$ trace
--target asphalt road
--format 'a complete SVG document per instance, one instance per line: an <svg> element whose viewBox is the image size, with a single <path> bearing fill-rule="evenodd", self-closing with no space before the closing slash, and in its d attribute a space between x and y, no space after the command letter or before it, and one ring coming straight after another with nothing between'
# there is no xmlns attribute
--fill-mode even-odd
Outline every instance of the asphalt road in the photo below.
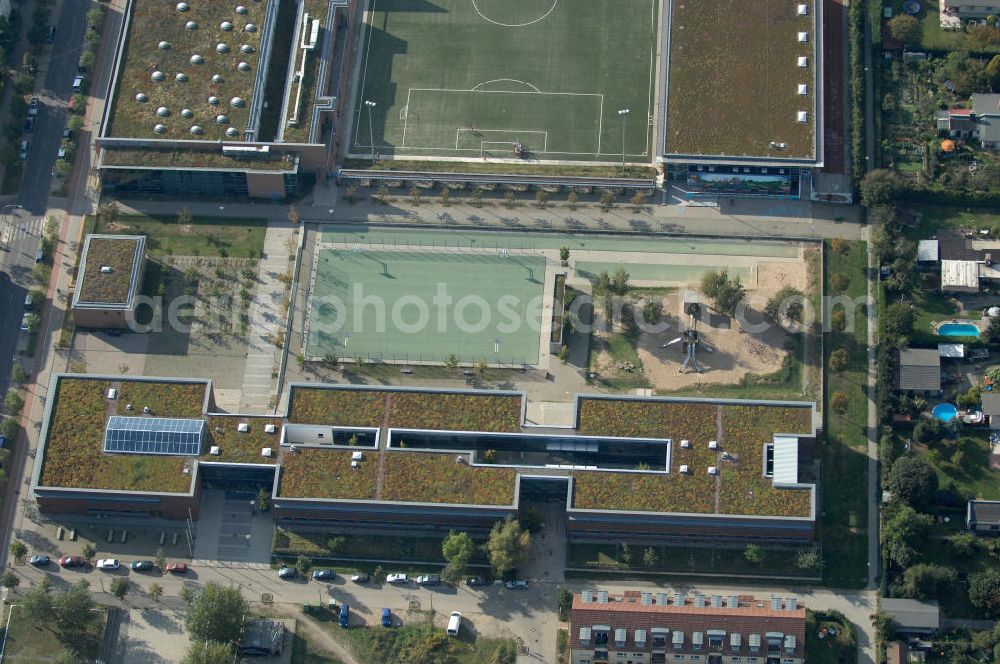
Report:
<svg viewBox="0 0 1000 664"><path fill-rule="evenodd" d="M35 91L41 102L33 133L24 135L31 142L24 170L18 203L33 214L42 215L46 212L57 153L62 140L62 132L69 119L68 105L87 27L85 16L90 4L88 0L63 0L62 9L56 22L55 43L49 47L47 64L43 64L45 71L39 71L41 86Z"/></svg>
<svg viewBox="0 0 1000 664"><path fill-rule="evenodd" d="M25 311L24 301L28 291L23 285L30 274L40 240L40 222L38 218L30 217L26 212L7 208L5 215L0 215L0 395L6 394L13 361L21 335L20 324Z"/></svg>

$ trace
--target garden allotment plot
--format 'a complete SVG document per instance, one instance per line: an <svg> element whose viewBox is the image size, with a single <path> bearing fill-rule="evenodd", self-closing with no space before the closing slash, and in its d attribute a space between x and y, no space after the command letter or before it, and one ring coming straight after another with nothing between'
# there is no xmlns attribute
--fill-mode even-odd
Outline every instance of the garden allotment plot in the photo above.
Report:
<svg viewBox="0 0 1000 664"><path fill-rule="evenodd" d="M543 286L546 273L546 260L542 256L517 253L476 252L355 250L350 248L321 248L317 251L315 279L309 305L306 355L321 358L330 354L343 358L442 364L453 353L462 362L486 361L491 364L533 365L538 363Z"/></svg>
<svg viewBox="0 0 1000 664"><path fill-rule="evenodd" d="M365 31L351 152L361 158L375 150L383 156L465 157L471 159L512 157L512 144L521 143L528 157L546 160L614 161L622 157L623 122L618 110L629 108L624 146L628 158L649 160L658 0L371 0Z"/></svg>

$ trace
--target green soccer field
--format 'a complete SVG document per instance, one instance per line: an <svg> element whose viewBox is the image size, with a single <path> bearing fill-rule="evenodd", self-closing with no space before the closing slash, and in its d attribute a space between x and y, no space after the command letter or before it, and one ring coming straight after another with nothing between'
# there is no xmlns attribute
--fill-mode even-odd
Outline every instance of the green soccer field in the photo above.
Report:
<svg viewBox="0 0 1000 664"><path fill-rule="evenodd" d="M362 46L364 52L359 73L351 154L366 158L373 150L383 156L414 156L482 158L512 158L512 144L521 143L530 159L570 161L614 161L621 159L623 146L628 160L650 161L658 0L370 0Z"/></svg>
<svg viewBox="0 0 1000 664"><path fill-rule="evenodd" d="M335 356L416 362L443 362L452 353L462 362L485 360L492 364L537 364L541 339L539 327L546 262L543 256L431 252L355 251L344 249L320 249L312 295L306 354L313 357Z"/></svg>

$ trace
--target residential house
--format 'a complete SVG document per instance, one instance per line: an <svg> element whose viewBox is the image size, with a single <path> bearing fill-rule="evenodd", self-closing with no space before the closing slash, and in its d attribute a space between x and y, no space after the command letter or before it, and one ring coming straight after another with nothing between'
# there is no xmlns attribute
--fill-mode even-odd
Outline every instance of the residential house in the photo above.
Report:
<svg viewBox="0 0 1000 664"><path fill-rule="evenodd" d="M968 530L978 534L1000 535L1000 501L988 500L969 500L967 507L966 525Z"/></svg>
<svg viewBox="0 0 1000 664"><path fill-rule="evenodd" d="M897 640L887 644L886 657L887 664L907 664L908 660L907 645L902 641Z"/></svg>
<svg viewBox="0 0 1000 664"><path fill-rule="evenodd" d="M892 621L897 634L929 635L935 633L940 628L940 613L937 601L921 601L909 599L885 598L880 601L880 608Z"/></svg>
<svg viewBox="0 0 1000 664"><path fill-rule="evenodd" d="M971 99L972 108L952 108L937 114L936 118L938 130L947 131L950 137L964 139L978 139L983 149L1000 149L1000 94L972 94Z"/></svg>
<svg viewBox="0 0 1000 664"><path fill-rule="evenodd" d="M957 15L961 20L974 19L984 19L989 16L1000 15L1000 3L996 0L942 0L941 4L943 13Z"/></svg>
<svg viewBox="0 0 1000 664"><path fill-rule="evenodd" d="M803 664L805 655L805 608L794 598L757 598L751 595L707 596L698 594L691 597L683 593L625 591L620 595L586 590L574 595L570 619L570 648L572 664L593 664L597 662L613 662L623 664L665 664L668 660L696 664Z"/></svg>
<svg viewBox="0 0 1000 664"><path fill-rule="evenodd" d="M989 420L990 429L995 430L1000 430L1000 392L994 391L983 391L981 395L981 405L983 413Z"/></svg>
<svg viewBox="0 0 1000 664"><path fill-rule="evenodd" d="M988 283L997 283L1000 279L1000 271L993 258L1000 258L1000 241L973 239L955 231L944 230L939 232L938 243L941 268L941 291L949 292L979 293L985 280Z"/></svg>
<svg viewBox="0 0 1000 664"><path fill-rule="evenodd" d="M897 390L905 392L913 392L927 394L937 393L941 388L940 355L938 349L903 349L899 353L897 384Z"/></svg>

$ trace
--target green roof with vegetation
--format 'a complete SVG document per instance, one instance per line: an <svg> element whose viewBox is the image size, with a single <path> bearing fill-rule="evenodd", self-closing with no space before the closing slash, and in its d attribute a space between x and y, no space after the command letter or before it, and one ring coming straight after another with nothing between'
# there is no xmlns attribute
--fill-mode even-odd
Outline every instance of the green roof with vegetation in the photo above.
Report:
<svg viewBox="0 0 1000 664"><path fill-rule="evenodd" d="M376 452L364 451L365 459L359 463L357 469L351 466L352 451L311 447L299 447L296 453L286 453L283 457L278 495L287 498L365 500L376 499L378 462Z"/></svg>
<svg viewBox="0 0 1000 664"><path fill-rule="evenodd" d="M276 464L281 431L285 419L276 417L258 418L241 417L229 415L207 417L205 452L199 459L203 461L225 463L245 463ZM238 432L238 424L245 421L250 429L246 432ZM262 456L262 448L273 448L273 453L271 457ZM275 427L275 433L265 433L265 426L272 423ZM211 446L218 446L221 452L217 455L210 454Z"/></svg>
<svg viewBox="0 0 1000 664"><path fill-rule="evenodd" d="M40 486L149 492L188 492L191 486L191 475L184 475L183 470L191 462L187 457L126 454L111 454L103 452L104 429L108 416L126 413L125 405L131 403L135 412L142 413L142 408L147 405L152 409L152 416L186 418L196 417L201 414L205 396L206 383L137 382L102 379L62 377L58 381L48 429L39 483ZM107 389L114 386L119 386L118 400L106 400Z"/></svg>
<svg viewBox="0 0 1000 664"><path fill-rule="evenodd" d="M672 438L671 471L670 476L606 472L574 472L574 508L667 512L680 512L809 517L811 491L775 488L762 471L764 445L771 442L775 433L808 434L812 432L812 408L804 406L745 405L598 399L582 399L579 412L579 430L580 434ZM718 440L720 448L735 457L732 461L721 460L717 452L707 449L710 440ZM678 471L680 465L689 465L691 473L683 476ZM719 476L707 475L709 465L719 468ZM691 447L683 450L678 443L684 439L691 441Z"/></svg>
<svg viewBox="0 0 1000 664"><path fill-rule="evenodd" d="M219 146L214 146L204 149L170 149L107 147L101 147L101 166L107 167L188 168L221 169L240 171L270 171L293 172L297 169L293 157L284 153L256 154L243 158L238 158L224 154Z"/></svg>
<svg viewBox="0 0 1000 664"><path fill-rule="evenodd" d="M522 396L507 394L471 393L365 389L333 389L296 386L291 389L289 421L302 424L336 424L342 426L382 427L507 432L520 431Z"/></svg>
<svg viewBox="0 0 1000 664"><path fill-rule="evenodd" d="M797 16L794 2L778 3L761 0L716 0L712 2L673 2L670 26L670 53L667 116L667 154L745 156L783 158L814 158L816 69L814 20L815 2L810 2L808 16ZM808 111L808 122L801 123L796 120L797 111ZM808 68L797 67L798 56L809 57ZM808 43L799 43L797 32L808 32ZM798 95L798 84L808 84L808 95ZM771 149L771 142L788 144L784 150Z"/></svg>
<svg viewBox="0 0 1000 664"><path fill-rule="evenodd" d="M134 276L133 268L140 264L135 262L142 243L140 238L136 237L88 235L84 245L85 258L81 270L82 274L77 286L78 291L77 298L79 302L107 304L127 304ZM105 272L102 268L110 268L110 272Z"/></svg>
<svg viewBox="0 0 1000 664"><path fill-rule="evenodd" d="M497 505L513 505L517 471L511 468L471 467L466 463L458 463L454 454L445 454L393 451L385 455L385 478L381 490L380 500L438 503Z"/></svg>
<svg viewBox="0 0 1000 664"><path fill-rule="evenodd" d="M178 11L176 2L164 0L134 0L132 6L107 135L118 138L141 138L227 140L225 130L232 126L241 131L247 127L254 90L256 70L260 62L261 35L268 2L245 2L246 14L235 13L236 4L217 0L187 0L188 11ZM203 134L191 135L191 125L201 126ZM154 133L154 127L160 123L167 128L163 134ZM243 100L243 107L234 107L231 102L236 96ZM249 71L242 71L237 66L241 61L250 64ZM194 117L186 118L181 115L182 108L191 110ZM158 116L157 110L162 107L170 111L167 117ZM220 115L228 116L228 122L219 125L216 118ZM164 75L162 82L151 78L157 70ZM218 106L208 103L211 96L219 98ZM224 43L228 50L221 54L216 47ZM249 54L241 51L243 44L253 49ZM245 30L248 23L257 26L253 32ZM201 64L192 63L193 56L201 56ZM136 100L140 93L148 98L144 103ZM213 75L222 76L222 82L213 82ZM229 30L222 29L223 22L232 23ZM186 75L187 80L177 81L178 74Z"/></svg>
<svg viewBox="0 0 1000 664"><path fill-rule="evenodd" d="M316 50L308 52L304 73L301 78L302 91L297 125L293 127L285 126L283 136L284 143L306 143L310 141L310 131L312 124L312 118L317 95L320 91L317 86L317 75L320 68L321 60L319 48L323 38L322 33ZM303 0L303 12L319 22L321 33L329 29L326 23L329 0ZM289 108L294 105L298 86L297 81L289 81L286 88ZM303 52L296 43L292 56L299 63ZM282 123L288 119L283 118Z"/></svg>

